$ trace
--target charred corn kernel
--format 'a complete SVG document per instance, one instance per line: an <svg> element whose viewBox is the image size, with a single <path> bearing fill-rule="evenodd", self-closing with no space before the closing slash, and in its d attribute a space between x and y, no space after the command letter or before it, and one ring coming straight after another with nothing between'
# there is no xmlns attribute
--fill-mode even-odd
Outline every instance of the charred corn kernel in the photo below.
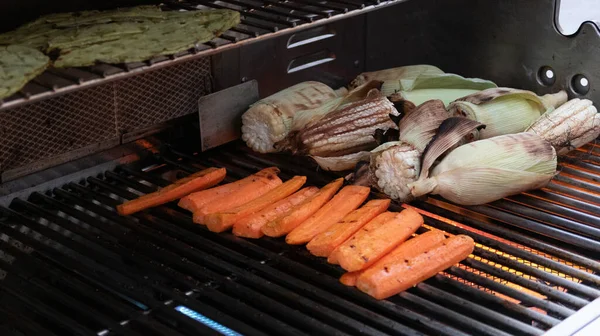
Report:
<svg viewBox="0 0 600 336"><path fill-rule="evenodd" d="M364 170L363 173L370 176L355 176L356 181L370 181L372 186L396 200L405 202L413 199L408 184L417 180L419 176L421 157L424 150L435 134L439 126L449 116L441 100L431 100L419 106L402 119L399 124L400 141L385 143L371 151L369 170Z"/></svg>
<svg viewBox="0 0 600 336"><path fill-rule="evenodd" d="M275 152L274 144L279 141L283 140L289 133L294 115L299 111L313 109L317 108L327 102L336 98L336 94L333 89L324 84L317 82L304 82L281 91L259 101L251 106L242 116L242 138L251 149L262 153Z"/></svg>
<svg viewBox="0 0 600 336"><path fill-rule="evenodd" d="M293 132L283 141L276 144L276 148L294 153L320 157L337 157L372 149L377 145L374 136L376 129L386 130L390 128L397 128L396 124L391 120L390 115L396 116L400 115L393 104L376 89L372 89L363 100L339 106L336 110L330 112L323 117L310 123L298 131Z"/></svg>
<svg viewBox="0 0 600 336"><path fill-rule="evenodd" d="M545 113L527 129L527 132L535 133L552 144L558 155L562 155L587 143L597 138L600 134L600 115L591 100L575 98L569 101L556 109Z"/></svg>

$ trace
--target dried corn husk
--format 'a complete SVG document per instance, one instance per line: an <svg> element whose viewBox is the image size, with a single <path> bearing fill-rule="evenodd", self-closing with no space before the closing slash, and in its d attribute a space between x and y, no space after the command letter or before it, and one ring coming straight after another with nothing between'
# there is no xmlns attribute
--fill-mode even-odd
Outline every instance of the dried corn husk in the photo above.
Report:
<svg viewBox="0 0 600 336"><path fill-rule="evenodd" d="M8 46L0 46L0 99L10 96L25 86L27 82L43 72L50 63L50 59L40 52L32 48L26 46L16 45L10 45Z"/></svg>
<svg viewBox="0 0 600 336"><path fill-rule="evenodd" d="M444 72L440 69L431 65L410 65L401 67L387 69L371 72L362 73L353 80L349 86L350 90L354 89L365 84L370 81L379 81L383 82L390 81L401 81L406 86L411 86L410 83L422 75L428 75L443 74Z"/></svg>
<svg viewBox="0 0 600 336"><path fill-rule="evenodd" d="M310 156L315 160L319 166L321 168L328 171L343 171L350 170L354 169L357 163L361 161L368 160L371 154L369 151L358 151L360 152L345 155L333 157Z"/></svg>
<svg viewBox="0 0 600 336"><path fill-rule="evenodd" d="M600 115L591 100L575 98L562 105L555 110L551 110L545 113L525 131L529 132L533 132L551 143L554 147L558 155L563 155L597 138L600 134Z"/></svg>
<svg viewBox="0 0 600 336"><path fill-rule="evenodd" d="M300 154L318 157L339 157L360 152L361 151L370 150L376 146L376 142L373 136L377 129L397 128L396 124L390 119L390 115L398 116L399 112L395 108L393 104L376 89L371 89L364 100L343 105L319 119L311 122L300 130L291 132L285 139L274 146L278 149L288 151L296 154Z"/></svg>
<svg viewBox="0 0 600 336"><path fill-rule="evenodd" d="M401 120L399 124L400 136L400 141L384 143L371 152L369 170L363 170L362 173L370 176L355 176L356 181L370 181L372 186L394 199L405 202L413 199L407 184L417 180L421 169L421 157L428 144L434 136L441 123L449 117L442 101L438 100L432 100L420 105Z"/></svg>
<svg viewBox="0 0 600 336"><path fill-rule="evenodd" d="M475 131L465 139L465 142L489 138L500 135L522 132L545 112L553 110L567 101L566 91L561 91L555 94L549 94L541 97L530 91L520 90L509 88L492 88L459 99L449 104L448 109L451 115L459 117L465 117L479 122L486 125L486 129Z"/></svg>
<svg viewBox="0 0 600 336"><path fill-rule="evenodd" d="M242 138L251 149L262 153L275 152L274 144L279 141L283 140L291 130L293 118L298 111L313 109L317 108L328 102L338 105L339 101L335 101L336 95L334 91L328 86L322 83L312 81L298 84L276 93L259 101L251 106L242 116ZM321 108L327 112L332 106L326 106Z"/></svg>
<svg viewBox="0 0 600 336"><path fill-rule="evenodd" d="M430 173L426 174L429 166L423 165L419 180L408 185L414 198L429 194L438 194L451 201L463 205L475 205L488 203L502 198L528 190L543 187L555 176L557 167L556 152L550 143L534 133L523 132L521 133L504 135L477 141L463 145L453 150L443 158L439 164L433 168ZM461 137L456 137L451 141L446 137L437 137L430 146L438 150L428 150L423 161L432 163L444 152L443 148L448 148ZM435 142L442 143L442 146L437 146ZM477 123L470 122L474 128ZM456 121L449 120L445 122L451 123ZM446 135L454 134L451 130Z"/></svg>
<svg viewBox="0 0 600 336"><path fill-rule="evenodd" d="M436 74L424 73L410 81L402 80L389 80L384 82L381 90L384 95L389 96L395 93L403 99L411 102L417 106L429 100L435 99L439 99L446 105L453 101L466 95L472 94L482 90L497 87L494 83L490 81L476 78L467 78L454 74Z"/></svg>

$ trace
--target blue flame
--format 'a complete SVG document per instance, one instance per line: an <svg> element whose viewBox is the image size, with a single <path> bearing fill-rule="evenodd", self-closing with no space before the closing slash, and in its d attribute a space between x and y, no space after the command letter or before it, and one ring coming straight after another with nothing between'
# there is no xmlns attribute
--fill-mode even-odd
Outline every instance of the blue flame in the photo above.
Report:
<svg viewBox="0 0 600 336"><path fill-rule="evenodd" d="M199 313L184 306L179 306L175 307L175 310L198 322L199 322L211 328L212 329L217 331L224 335L231 336L242 336L241 334L234 331L205 316Z"/></svg>

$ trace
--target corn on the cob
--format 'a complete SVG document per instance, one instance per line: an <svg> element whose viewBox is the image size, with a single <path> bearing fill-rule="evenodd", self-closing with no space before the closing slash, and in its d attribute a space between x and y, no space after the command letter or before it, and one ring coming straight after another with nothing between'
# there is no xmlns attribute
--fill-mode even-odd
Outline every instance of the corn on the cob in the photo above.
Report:
<svg viewBox="0 0 600 336"><path fill-rule="evenodd" d="M440 69L431 65L409 65L411 66L406 66L381 70L372 72L366 72L359 75L353 80L349 86L350 91L351 90L363 85L368 82L373 80L382 82L389 81L396 81L401 80L406 83L414 80L420 76L425 74L432 75L445 73Z"/></svg>
<svg viewBox="0 0 600 336"><path fill-rule="evenodd" d="M410 81L404 80L389 80L384 82L381 90L384 95L388 96L395 93L405 100L410 101L415 105L419 105L431 99L437 99L442 100L446 106L451 102L466 95L472 94L487 89L497 87L494 83L490 81L476 78L467 78L454 74L434 74L424 73Z"/></svg>
<svg viewBox="0 0 600 336"><path fill-rule="evenodd" d="M431 177L416 182L410 185L412 196L417 197L430 193L437 194L451 201L463 205L476 205L488 203L502 198L529 190L543 187L555 176L557 164L554 148L546 141L534 133L522 133L505 135L478 141L461 146L449 153L431 173Z"/></svg>
<svg viewBox="0 0 600 336"><path fill-rule="evenodd" d="M429 146L438 148L426 151L421 170L419 180L408 185L414 198L427 194L438 194L451 201L463 205L476 205L491 202L501 198L528 190L543 187L555 176L557 164L556 152L551 144L541 137L533 133L527 132L499 136L466 144L455 149L445 156L437 166L427 175L428 170L432 163L449 147L461 137L455 136L450 129L445 136L437 137ZM454 120L448 120L444 123L454 123L454 127L461 125ZM446 137L453 136L452 142ZM472 128L476 127L477 123L473 123ZM469 131L465 128L463 134Z"/></svg>
<svg viewBox="0 0 600 336"><path fill-rule="evenodd" d="M563 155L597 138L600 134L600 115L591 100L574 98L558 108L545 113L525 131L534 133L551 143L554 147L558 155Z"/></svg>
<svg viewBox="0 0 600 336"><path fill-rule="evenodd" d="M373 150L370 159L369 171L362 171L370 176L354 176L358 183L368 182L372 186L385 193L392 198L401 201L409 201L413 198L407 184L418 180L421 163L421 156L427 145L432 139L440 125L449 116L441 100L433 100L422 104L412 111L399 122L400 141L385 143Z"/></svg>
<svg viewBox="0 0 600 336"><path fill-rule="evenodd" d="M491 88L459 99L449 104L448 109L451 115L458 117L465 117L485 124L486 128L480 131L475 131L465 139L465 142L489 138L500 135L522 132L545 112L553 110L567 101L567 95L565 91L561 91L555 94L549 94L541 97L530 91L520 90L509 88Z"/></svg>
<svg viewBox="0 0 600 336"><path fill-rule="evenodd" d="M244 113L242 117L242 138L247 144L251 148L255 151L263 153L275 152L274 144L284 139L290 131L294 115L299 111L304 110L315 109L327 102L333 100L336 96L335 92L331 88L324 84L317 82L304 82L281 91L259 101L251 106L249 110Z"/></svg>
<svg viewBox="0 0 600 336"><path fill-rule="evenodd" d="M300 130L290 133L286 139L276 144L275 148L290 151L295 154L301 154L320 157L337 157L373 149L376 145L374 134L377 129L385 129L398 127L390 118L390 114L398 117L399 113L395 108L393 104L376 89L372 89L363 100L343 105L334 111L330 112L320 119L312 122Z"/></svg>

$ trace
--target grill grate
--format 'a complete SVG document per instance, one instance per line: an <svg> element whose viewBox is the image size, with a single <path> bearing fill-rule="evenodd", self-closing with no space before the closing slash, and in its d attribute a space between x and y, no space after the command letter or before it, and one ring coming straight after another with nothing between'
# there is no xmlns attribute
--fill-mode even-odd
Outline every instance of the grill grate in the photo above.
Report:
<svg viewBox="0 0 600 336"><path fill-rule="evenodd" d="M157 157L109 171L80 183L71 183L45 194L35 192L26 200L15 199L9 208L0 208L0 285L2 325L13 332L50 335L79 334L124 335L192 335L209 333L217 328L222 333L252 335L352 334L459 335L538 335L568 317L600 295L596 243L572 244L572 237L591 238L594 232L583 232L599 223L597 218L587 221L576 220L574 214L584 215L585 211L570 206L571 213L560 210L568 205L548 203L555 194L572 190L569 182L557 190L554 183L545 189L481 207L460 208L438 198L411 204L424 213L427 225L454 234L470 234L478 244L470 258L409 290L385 301L378 301L339 283L340 269L310 255L305 248L288 245L281 239L246 240L228 234L215 234L191 222L191 216L171 204L127 217L117 216L114 205L168 184L169 180L209 166L227 167L229 182L271 165L279 166L285 179L297 174L307 175L311 184L322 185L333 179L333 175L316 171L315 166L299 158L251 153L243 146L232 144L204 154L190 154L171 149ZM518 213L505 224L508 206L519 205L536 211ZM586 167L586 174L600 175L600 169L588 160L580 163ZM594 181L579 179L578 183L591 186L575 192L593 195ZM551 213L543 208L552 209L553 226L538 219ZM557 234L568 231L576 236L568 237ZM539 226L555 230L543 233ZM583 199L590 208L596 205Z"/></svg>

